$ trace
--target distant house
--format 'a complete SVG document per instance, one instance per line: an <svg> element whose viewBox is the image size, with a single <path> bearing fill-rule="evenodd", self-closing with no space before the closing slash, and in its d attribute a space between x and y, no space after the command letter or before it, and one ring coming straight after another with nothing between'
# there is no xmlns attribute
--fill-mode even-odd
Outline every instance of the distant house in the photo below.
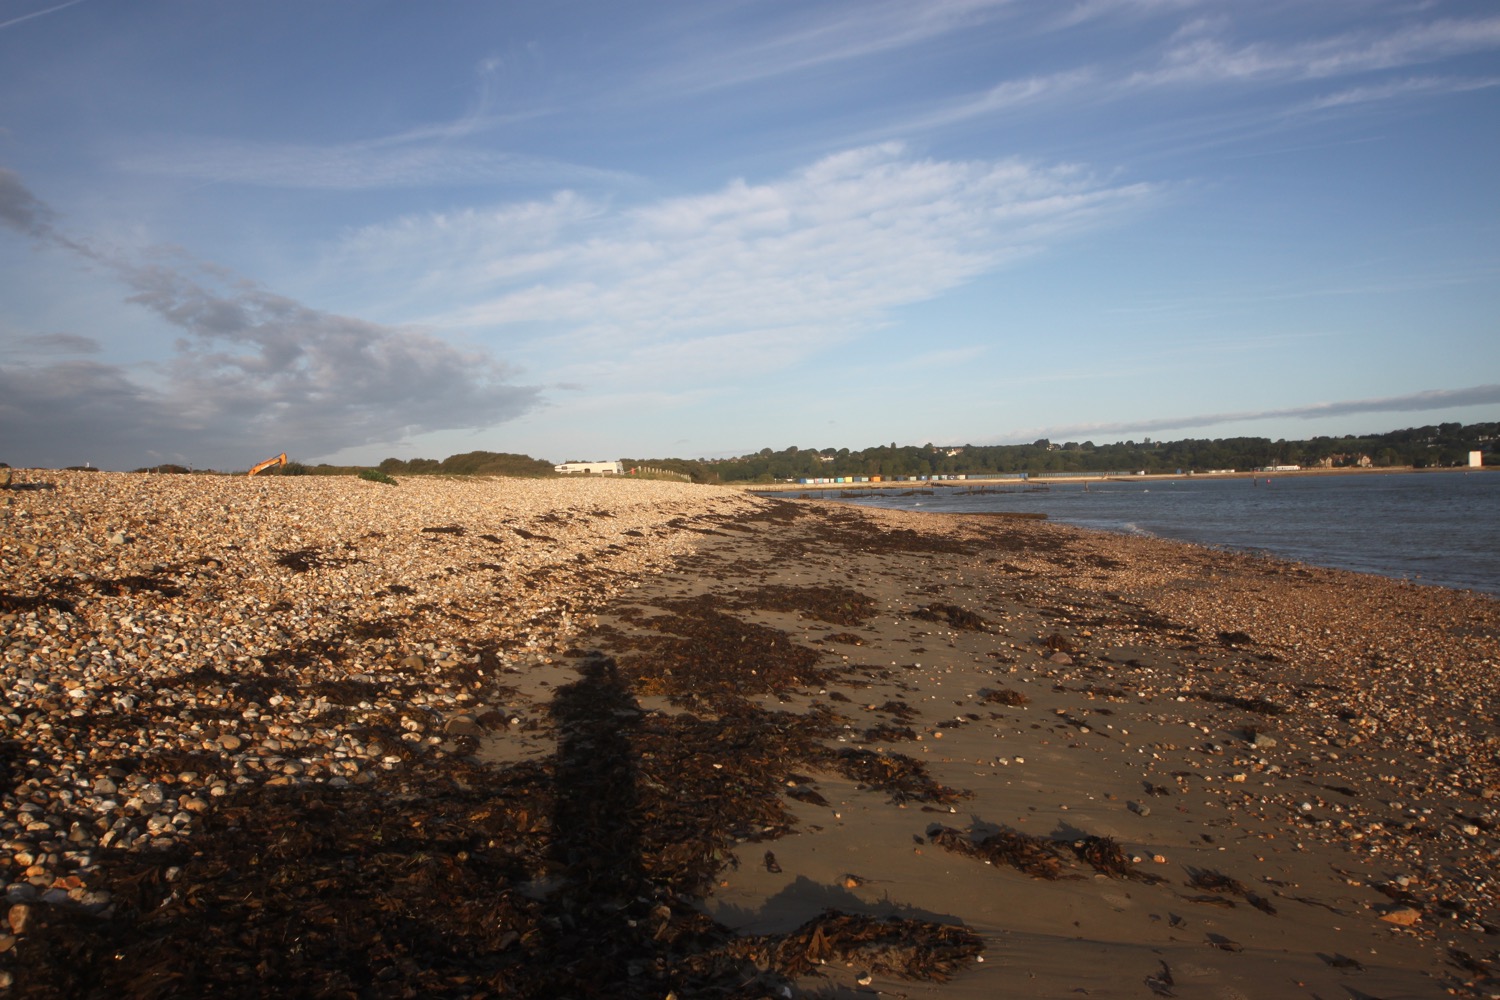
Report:
<svg viewBox="0 0 1500 1000"><path fill-rule="evenodd" d="M1481 451L1470 451L1468 454L1468 466L1472 468L1478 468L1483 467L1483 456Z"/></svg>
<svg viewBox="0 0 1500 1000"><path fill-rule="evenodd" d="M611 462L568 462L554 466L554 472L565 474L591 474L618 475L623 473L622 463L618 461Z"/></svg>

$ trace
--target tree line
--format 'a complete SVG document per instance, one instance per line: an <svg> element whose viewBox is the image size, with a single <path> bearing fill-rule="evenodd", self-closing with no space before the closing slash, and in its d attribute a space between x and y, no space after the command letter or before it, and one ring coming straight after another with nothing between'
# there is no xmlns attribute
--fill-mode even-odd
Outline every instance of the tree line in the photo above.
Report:
<svg viewBox="0 0 1500 1000"><path fill-rule="evenodd" d="M778 452L766 447L756 453L722 460L657 458L622 460L627 469L634 465L650 465L687 474L694 482L727 483L849 476L923 476L987 473L1140 472L1167 474L1296 465L1304 468L1395 467L1431 468L1467 465L1469 452L1491 448L1500 434L1500 422L1471 424L1445 423L1370 435L1323 436L1293 441L1251 437L1154 441L1149 438L1099 445L1091 441L1055 443L1046 439L1020 445L900 446L894 443L862 449L788 447Z"/></svg>
<svg viewBox="0 0 1500 1000"><path fill-rule="evenodd" d="M1253 437L1153 441L1149 438L1099 445L1091 441L1055 443L1046 439L1019 445L901 446L894 443L861 449L788 447L779 451L766 447L755 453L726 459L622 458L624 469L649 467L653 473L674 473L696 483L762 482L844 476L923 476L994 473L1076 473L1099 472L1195 473L1232 469L1242 471L1278 466L1324 467L1431 468L1467 465L1469 452L1492 450L1500 436L1500 422L1468 424L1444 423L1369 435L1324 436L1292 441ZM385 459L376 468L389 476L436 475L477 475L539 477L555 475L553 463L522 454L473 451L441 459ZM265 475L358 474L361 468L289 462L285 468L269 470ZM141 472L190 472L183 466L165 465L135 470Z"/></svg>

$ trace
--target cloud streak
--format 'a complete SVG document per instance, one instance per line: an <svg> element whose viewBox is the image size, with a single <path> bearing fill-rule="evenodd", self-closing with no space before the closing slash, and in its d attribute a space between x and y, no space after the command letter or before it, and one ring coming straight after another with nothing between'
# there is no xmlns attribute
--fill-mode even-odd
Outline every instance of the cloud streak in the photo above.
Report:
<svg viewBox="0 0 1500 1000"><path fill-rule="evenodd" d="M816 69L828 65L893 52L975 25L1016 6L1015 0L931 0L917 5L900 0L877 0L850 7L794 7L799 11L814 11L754 38L736 37L726 44L704 43L711 56L685 65L655 80L660 89L677 94L687 91L706 91Z"/></svg>
<svg viewBox="0 0 1500 1000"><path fill-rule="evenodd" d="M85 459L76 452L87 445L96 464L133 466L161 454L190 456L197 464L245 462L270 448L315 457L352 445L388 442L434 430L487 427L518 416L539 403L540 389L512 384L516 372L481 350L464 350L419 329L381 325L314 309L202 261L163 251L133 255L65 237L52 228L50 211L11 171L0 173L0 224L77 255L112 274L130 290L129 300L184 333L171 360L133 367L76 359L49 362L48 354L88 351L91 339L68 334L17 339L24 360L0 365L0 416L12 451L7 460L50 464Z"/></svg>
<svg viewBox="0 0 1500 1000"><path fill-rule="evenodd" d="M1148 201L1156 190L1146 183L1112 183L1076 166L1041 166L1016 160L944 161L914 158L898 143L841 152L764 184L737 180L716 191L620 209L575 195L472 212L414 217L354 233L331 257L334 270L386 287L402 282L446 311L426 315L426 322L521 338L549 337L580 361L553 377L592 384L605 377L733 379L749 371L774 371L884 324L893 309L931 299L980 275L1040 252Z"/></svg>
<svg viewBox="0 0 1500 1000"><path fill-rule="evenodd" d="M122 154L117 162L125 170L209 182L307 190L350 191L442 185L545 184L616 184L629 179L625 174L545 158L476 149L459 148L426 140L434 136L422 130L410 134L355 143L323 145L255 142L230 139L157 139L145 147Z"/></svg>
<svg viewBox="0 0 1500 1000"><path fill-rule="evenodd" d="M83 2L83 0L67 0L69 1L55 6L0 22L0 31L18 24L63 10Z"/></svg>
<svg viewBox="0 0 1500 1000"><path fill-rule="evenodd" d="M1186 85L1232 81L1313 80L1404 67L1450 57L1500 48L1500 16L1465 20L1444 19L1383 32L1369 31L1350 32L1329 38L1289 44L1255 42L1234 47L1211 37L1190 35L1179 40L1155 69L1134 74L1126 83L1137 86Z"/></svg>
<svg viewBox="0 0 1500 1000"><path fill-rule="evenodd" d="M1328 402L1270 410L1230 412L1126 422L1076 424L1016 432L1008 437L1015 440L1031 440L1038 436L1065 438L1089 435L1191 429L1234 423L1279 419L1316 419L1370 413L1423 412L1500 403L1500 384L1487 384L1459 389L1425 391L1397 396Z"/></svg>

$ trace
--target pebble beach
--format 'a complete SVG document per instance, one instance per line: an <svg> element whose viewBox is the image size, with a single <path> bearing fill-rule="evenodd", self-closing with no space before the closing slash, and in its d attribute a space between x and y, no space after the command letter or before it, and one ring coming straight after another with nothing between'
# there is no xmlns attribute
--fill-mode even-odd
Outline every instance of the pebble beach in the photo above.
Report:
<svg viewBox="0 0 1500 1000"><path fill-rule="evenodd" d="M671 482L406 478L394 486L347 477L242 478L16 470L0 497L0 851L7 921L0 929L0 984L22 996L326 995L909 996L1499 996L1500 606L1493 597L1017 518L872 511Z"/></svg>

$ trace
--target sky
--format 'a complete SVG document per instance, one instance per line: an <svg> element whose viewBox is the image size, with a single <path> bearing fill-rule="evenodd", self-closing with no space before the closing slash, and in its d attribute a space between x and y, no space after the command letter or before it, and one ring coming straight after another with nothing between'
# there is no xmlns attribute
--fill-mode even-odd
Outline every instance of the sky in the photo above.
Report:
<svg viewBox="0 0 1500 1000"><path fill-rule="evenodd" d="M298 461L358 464L486 450L562 460L733 456L765 448L1234 437L1305 438L1500 419L1500 6L1486 0L664 0L626 5L610 0L254 0L0 0L0 460L16 466L244 468L282 450Z"/></svg>

